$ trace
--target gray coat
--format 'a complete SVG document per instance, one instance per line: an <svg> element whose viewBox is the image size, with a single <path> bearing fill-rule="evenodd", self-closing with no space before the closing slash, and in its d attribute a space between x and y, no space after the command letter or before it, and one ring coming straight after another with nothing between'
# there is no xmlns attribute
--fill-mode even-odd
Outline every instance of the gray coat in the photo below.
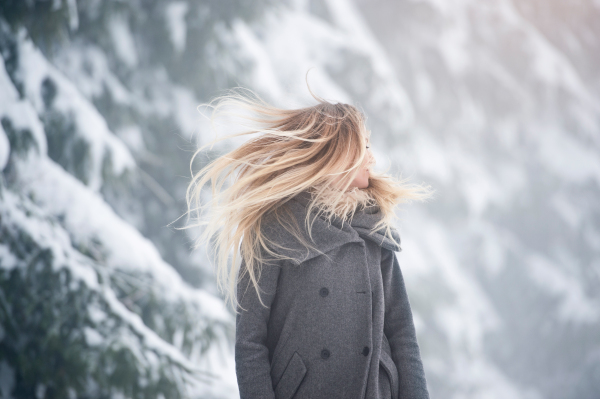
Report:
<svg viewBox="0 0 600 399"><path fill-rule="evenodd" d="M237 381L242 399L338 398L351 399L424 399L429 397L410 307L400 267L394 252L402 249L378 231L369 236L370 229L381 216L379 207L373 206L356 213L350 225L336 218L330 226L325 219L317 216L312 228L312 235L319 252L307 249L279 224L270 221L263 224L263 233L288 249L276 252L290 256L295 260L274 260L263 265L259 281L262 301L268 308L262 306L247 274L237 284L238 301L246 311L240 309L236 319L236 337L235 354ZM307 238L304 220L310 195L306 190L286 203ZM396 229L392 232L396 241L401 242Z"/></svg>

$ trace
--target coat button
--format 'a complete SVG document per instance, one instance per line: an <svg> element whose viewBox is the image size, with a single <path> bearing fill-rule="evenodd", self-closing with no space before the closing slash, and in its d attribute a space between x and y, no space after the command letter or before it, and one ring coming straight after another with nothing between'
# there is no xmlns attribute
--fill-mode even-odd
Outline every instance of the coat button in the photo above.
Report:
<svg viewBox="0 0 600 399"><path fill-rule="evenodd" d="M364 356L368 356L370 350L368 346L365 346L363 349L362 353Z"/></svg>
<svg viewBox="0 0 600 399"><path fill-rule="evenodd" d="M321 352L321 358L326 359L328 359L330 356L330 351L326 349L323 349Z"/></svg>
<svg viewBox="0 0 600 399"><path fill-rule="evenodd" d="M322 297L326 297L329 293L329 291L326 287L322 287L324 288L321 288L319 292Z"/></svg>

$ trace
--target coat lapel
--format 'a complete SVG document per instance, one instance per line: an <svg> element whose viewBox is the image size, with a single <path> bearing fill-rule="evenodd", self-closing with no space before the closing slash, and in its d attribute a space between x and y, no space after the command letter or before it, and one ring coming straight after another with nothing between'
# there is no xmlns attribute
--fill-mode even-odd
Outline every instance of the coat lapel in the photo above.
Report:
<svg viewBox="0 0 600 399"><path fill-rule="evenodd" d="M316 215L316 208L310 218L312 225L312 240L310 239L305 224L305 219L308 205L311 199L311 194L307 191L303 191L286 203L288 209L294 217L304 238L316 248L307 248L278 222L266 223L263 231L268 239L277 242L279 246L275 249L278 253L290 258L294 264L298 264L328 252L343 245L353 242L362 243L366 239L373 241L378 245L394 251L400 251L400 237L396 229L392 228L392 235L396 243L385 236L385 228L371 233L374 225L382 216L379 206L372 206L356 212L350 224L335 216L331 219L331 224L323 217Z"/></svg>

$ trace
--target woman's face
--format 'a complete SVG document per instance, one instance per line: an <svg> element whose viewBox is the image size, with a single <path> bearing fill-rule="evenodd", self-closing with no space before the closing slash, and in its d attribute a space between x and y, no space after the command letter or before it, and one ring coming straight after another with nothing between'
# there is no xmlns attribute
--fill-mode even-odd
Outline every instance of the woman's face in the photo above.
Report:
<svg viewBox="0 0 600 399"><path fill-rule="evenodd" d="M370 149L370 141L368 136L366 140L367 144L367 153L359 170L354 180L350 183L350 188L356 187L360 189L367 188L369 185L370 168L375 164L375 160L372 153Z"/></svg>

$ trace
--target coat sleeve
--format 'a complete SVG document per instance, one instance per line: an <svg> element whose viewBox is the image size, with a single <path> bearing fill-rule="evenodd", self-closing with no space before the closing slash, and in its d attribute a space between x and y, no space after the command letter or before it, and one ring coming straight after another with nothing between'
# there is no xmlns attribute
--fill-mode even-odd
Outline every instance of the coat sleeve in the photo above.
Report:
<svg viewBox="0 0 600 399"><path fill-rule="evenodd" d="M385 302L385 313L384 332L391 346L393 360L399 373L399 397L406 399L428 399L429 397L424 370L422 363L410 305L400 266L395 253L388 249L382 249L382 262L381 266L384 286Z"/></svg>
<svg viewBox="0 0 600 399"><path fill-rule="evenodd" d="M247 272L237 283L237 294L239 305L237 309L236 323L235 359L237 380L241 399L253 399L257 398L271 399L275 398L270 371L269 350L267 346L267 329L272 301L275 295L280 269L280 264L273 262L263 264L258 281L261 292L261 298L267 309L261 303ZM243 260L240 269L245 267Z"/></svg>

